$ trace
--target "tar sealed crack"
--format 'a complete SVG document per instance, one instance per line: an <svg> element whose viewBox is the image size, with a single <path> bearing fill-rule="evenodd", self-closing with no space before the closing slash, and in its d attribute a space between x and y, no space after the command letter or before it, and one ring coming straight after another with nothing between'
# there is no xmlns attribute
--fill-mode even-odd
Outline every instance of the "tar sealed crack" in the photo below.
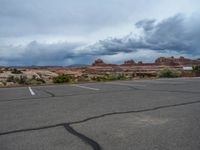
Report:
<svg viewBox="0 0 200 150"><path fill-rule="evenodd" d="M65 123L56 124L54 125L44 126L33 128L17 130L9 131L0 133L0 136L11 134L16 134L21 132L25 132L41 130L46 129L58 127L60 126L65 128L67 131L80 139L93 148L93 150L101 150L101 148L99 144L95 141L92 139L91 139L85 135L77 131L73 128L72 129L72 125L77 124L79 124L84 123L88 121L97 119L102 118L108 116L123 114L135 113L148 112L163 109L167 108L171 108L175 107L188 105L200 103L200 99L199 101L195 101L182 103L168 105L164 105L151 108L144 109L138 110L127 111L119 112L115 112L107 113L96 116L91 117L78 121L71 122Z"/></svg>

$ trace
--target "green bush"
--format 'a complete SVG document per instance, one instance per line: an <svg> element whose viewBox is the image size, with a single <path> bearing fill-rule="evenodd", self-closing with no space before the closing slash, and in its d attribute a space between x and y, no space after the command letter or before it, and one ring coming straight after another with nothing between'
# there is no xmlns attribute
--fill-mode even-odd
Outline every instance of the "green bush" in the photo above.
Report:
<svg viewBox="0 0 200 150"><path fill-rule="evenodd" d="M14 76L9 76L6 81L9 82L15 82L15 80Z"/></svg>
<svg viewBox="0 0 200 150"><path fill-rule="evenodd" d="M18 70L15 68L11 70L11 73L16 74L22 74L22 71Z"/></svg>
<svg viewBox="0 0 200 150"><path fill-rule="evenodd" d="M6 81L8 82L12 82L20 84L24 84L27 85L28 84L28 80L27 77L23 76L18 77L20 78L12 76L11 76L9 77L8 77Z"/></svg>
<svg viewBox="0 0 200 150"><path fill-rule="evenodd" d="M73 83L82 82L90 82L92 80L88 77L79 77L78 79L74 79L73 82Z"/></svg>
<svg viewBox="0 0 200 150"><path fill-rule="evenodd" d="M19 77L17 83L19 84L23 84L27 85L28 84L28 80L27 77L24 76L20 76L20 79Z"/></svg>
<svg viewBox="0 0 200 150"><path fill-rule="evenodd" d="M37 85L43 84L46 83L45 80L38 78L33 77L32 79L28 79L27 82L28 84Z"/></svg>
<svg viewBox="0 0 200 150"><path fill-rule="evenodd" d="M105 77L101 76L94 76L96 77L92 77L91 79L98 82L105 81L107 79Z"/></svg>
<svg viewBox="0 0 200 150"><path fill-rule="evenodd" d="M0 69L0 73L3 73L5 71L1 70Z"/></svg>
<svg viewBox="0 0 200 150"><path fill-rule="evenodd" d="M127 79L127 76L124 74L116 74L118 73L114 74L100 76L96 76L91 78L92 80L100 82L103 81L110 81L119 80L123 80Z"/></svg>
<svg viewBox="0 0 200 150"><path fill-rule="evenodd" d="M63 75L58 75L58 76L53 78L53 82L56 83L66 83L70 82L70 77Z"/></svg>
<svg viewBox="0 0 200 150"><path fill-rule="evenodd" d="M193 72L200 74L200 66L193 66Z"/></svg>
<svg viewBox="0 0 200 150"><path fill-rule="evenodd" d="M109 75L107 78L107 80L112 80L110 81L115 80L125 80L127 78L125 74L111 74L113 75Z"/></svg>
<svg viewBox="0 0 200 150"><path fill-rule="evenodd" d="M181 77L182 76L182 72L180 70L171 68L167 68L160 70L158 73L158 77L173 78Z"/></svg>

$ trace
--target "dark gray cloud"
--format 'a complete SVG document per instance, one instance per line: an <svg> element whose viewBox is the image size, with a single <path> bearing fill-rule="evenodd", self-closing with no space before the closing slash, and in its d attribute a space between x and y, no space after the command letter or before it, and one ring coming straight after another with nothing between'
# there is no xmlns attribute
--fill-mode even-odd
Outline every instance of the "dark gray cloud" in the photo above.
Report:
<svg viewBox="0 0 200 150"><path fill-rule="evenodd" d="M186 16L179 14L174 16L160 21L156 20L150 20L146 19L138 22L134 25L143 33L136 37L132 33L122 38L110 38L103 40L101 40L92 45L86 46L86 43L76 42L60 42L53 44L46 44L39 42L33 41L25 46L1 46L0 52L1 52L0 60L0 64L5 65L60 65L83 64L91 64L93 60L99 57L104 58L113 58L117 59L126 57L127 58L131 58L128 55L140 54L140 55L144 53L144 57L146 60L147 56L145 54L146 52L149 57L153 57L149 54L160 56L163 52L163 55L169 54L182 55L182 54L196 57L200 55L200 41L199 43L200 35L200 24L199 15L195 14L191 16ZM118 61L113 60L114 63Z"/></svg>
<svg viewBox="0 0 200 150"><path fill-rule="evenodd" d="M154 50L159 51L174 51L187 53L192 54L200 54L200 41L199 43L200 35L200 28L197 26L200 26L200 22L199 17L195 16L186 17L180 14L173 17L163 20L159 22L155 20L143 20L136 23L136 27L141 28L143 31L143 36L137 38L131 36L133 35L129 35L123 38L117 38L109 39L102 41L99 42L92 46L91 47L97 51L99 49L105 53L109 54L113 52L120 52L118 51L128 52L140 49Z"/></svg>
<svg viewBox="0 0 200 150"><path fill-rule="evenodd" d="M68 65L76 63L74 60L75 57L77 62L79 57L81 57L79 53L76 53L76 48L77 48L83 45L83 43L68 43L68 42L52 44L46 44L40 43L36 41L32 41L26 46L9 46L5 47L5 50L0 57L0 60L3 65L16 65L20 66L27 65L29 66L34 65L60 65L60 66L64 65ZM6 51L8 50L12 52L8 54Z"/></svg>
<svg viewBox="0 0 200 150"><path fill-rule="evenodd" d="M156 20L154 19L150 20L147 19L139 21L135 24L137 26L135 27L141 28L142 27L145 31L149 31L153 29L155 25Z"/></svg>

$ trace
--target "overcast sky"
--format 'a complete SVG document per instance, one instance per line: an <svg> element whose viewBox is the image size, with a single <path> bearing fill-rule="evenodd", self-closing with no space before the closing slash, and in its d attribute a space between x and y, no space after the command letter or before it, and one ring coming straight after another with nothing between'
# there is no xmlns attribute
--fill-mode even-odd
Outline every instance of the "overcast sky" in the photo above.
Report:
<svg viewBox="0 0 200 150"><path fill-rule="evenodd" d="M196 0L122 0L0 0L0 65L16 65L20 66L29 65L58 65L91 64L97 58L101 58L110 63L123 63L124 60L131 59L138 61L151 62L156 58L160 56L183 56L193 58L200 58L200 2Z"/></svg>

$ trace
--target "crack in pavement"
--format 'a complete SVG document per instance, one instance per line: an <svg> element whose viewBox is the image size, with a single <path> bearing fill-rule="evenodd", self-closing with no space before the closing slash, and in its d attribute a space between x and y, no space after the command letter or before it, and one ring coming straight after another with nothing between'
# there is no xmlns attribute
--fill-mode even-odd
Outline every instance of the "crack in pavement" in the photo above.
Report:
<svg viewBox="0 0 200 150"><path fill-rule="evenodd" d="M57 124L53 125L44 126L33 128L22 129L16 130L5 132L0 133L0 136L11 134L19 133L22 132L26 132L40 130L46 129L53 128L61 126L63 126L62 122L61 124Z"/></svg>
<svg viewBox="0 0 200 150"><path fill-rule="evenodd" d="M87 118L83 120L71 122L70 124L78 124L86 122L92 120L102 118L108 116L123 114L136 113L146 112L158 110L162 109L175 107L189 105L193 104L200 103L200 100L196 101L189 102L174 104L168 105L164 105L151 108L144 109L138 110L125 111L117 112L113 112L100 115Z"/></svg>
<svg viewBox="0 0 200 150"><path fill-rule="evenodd" d="M58 127L63 127L71 134L77 137L83 141L87 144L91 146L93 149L94 150L101 150L101 148L99 144L97 142L82 134L73 129L70 125L70 123L62 123L53 125L38 127L39 128L34 128L24 129L11 131L5 132L0 133L0 136L11 134L14 134L24 132L35 131L47 129Z"/></svg>
<svg viewBox="0 0 200 150"><path fill-rule="evenodd" d="M101 148L99 144L95 141L86 136L85 135L78 132L71 127L70 124L64 124L65 129L70 133L77 137L86 143L86 144L90 145L93 149L94 150L101 150Z"/></svg>
<svg viewBox="0 0 200 150"><path fill-rule="evenodd" d="M168 105L164 105L151 108L143 109L139 110L125 111L117 112L107 113L96 116L91 117L78 121L70 122L66 123L62 123L53 125L45 126L34 128L25 129L9 131L0 133L0 136L17 133L24 132L40 130L46 129L53 128L57 127L62 126L70 133L77 137L83 141L87 144L91 146L94 150L101 150L101 148L99 144L95 141L86 136L85 135L78 132L69 125L71 125L84 123L91 120L102 118L108 116L123 114L136 113L146 112L158 110L162 109L175 107L189 105L193 104L200 103L200 100L196 101L181 103Z"/></svg>

